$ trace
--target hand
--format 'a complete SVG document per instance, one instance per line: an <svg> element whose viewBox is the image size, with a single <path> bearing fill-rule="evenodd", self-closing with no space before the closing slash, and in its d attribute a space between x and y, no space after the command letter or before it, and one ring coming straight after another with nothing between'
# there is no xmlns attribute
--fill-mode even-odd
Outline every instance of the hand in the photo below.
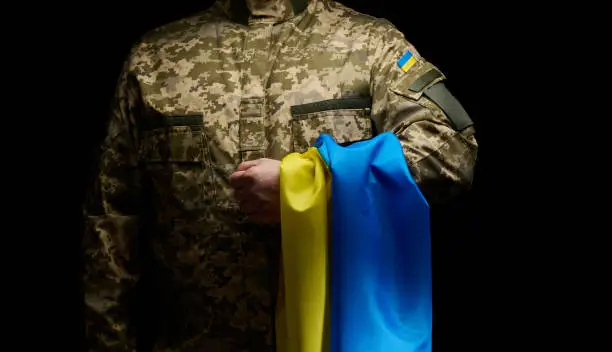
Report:
<svg viewBox="0 0 612 352"><path fill-rule="evenodd" d="M229 178L229 182L234 191L234 195L240 205L241 210L246 213L251 221L262 224L280 223L280 161L266 158L262 158L256 160L243 162Z"/></svg>

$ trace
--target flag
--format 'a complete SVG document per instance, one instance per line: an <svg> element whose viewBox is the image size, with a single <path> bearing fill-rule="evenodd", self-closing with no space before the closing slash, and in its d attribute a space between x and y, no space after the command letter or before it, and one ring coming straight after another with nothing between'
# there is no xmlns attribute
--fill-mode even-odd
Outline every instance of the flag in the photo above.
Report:
<svg viewBox="0 0 612 352"><path fill-rule="evenodd" d="M410 69L417 61L413 54L409 51L406 51L398 61L397 63L401 70L407 73Z"/></svg>
<svg viewBox="0 0 612 352"><path fill-rule="evenodd" d="M281 161L281 189L282 271L277 309L277 351L283 352L431 352L431 331L432 325L429 208L408 169L401 146L395 135L387 131L369 140L342 147L328 135L321 135L314 147L302 154L292 153Z"/></svg>

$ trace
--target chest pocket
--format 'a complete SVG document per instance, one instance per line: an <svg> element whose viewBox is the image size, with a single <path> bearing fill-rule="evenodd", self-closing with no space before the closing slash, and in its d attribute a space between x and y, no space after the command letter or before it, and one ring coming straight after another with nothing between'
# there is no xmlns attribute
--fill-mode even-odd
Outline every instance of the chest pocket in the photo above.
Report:
<svg viewBox="0 0 612 352"><path fill-rule="evenodd" d="M210 157L207 152L203 127L203 115L176 116L162 116L139 124L141 135L139 151L140 161L149 176L162 207L173 207L182 211L200 209L208 203L212 203L215 198L215 192L210 165Z"/></svg>
<svg viewBox="0 0 612 352"><path fill-rule="evenodd" d="M292 117L291 122L294 152L302 153L314 145L318 137L322 134L330 134L338 144L348 145L355 142L372 138L373 134L372 122L370 117L371 107L371 98L346 98L344 99L334 99L299 105L291 106L291 113Z"/></svg>

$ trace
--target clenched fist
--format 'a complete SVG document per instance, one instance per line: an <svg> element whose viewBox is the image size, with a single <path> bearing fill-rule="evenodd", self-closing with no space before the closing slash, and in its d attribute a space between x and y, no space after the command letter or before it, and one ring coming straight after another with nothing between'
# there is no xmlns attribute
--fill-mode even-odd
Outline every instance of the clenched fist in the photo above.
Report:
<svg viewBox="0 0 612 352"><path fill-rule="evenodd" d="M229 182L234 191L234 195L240 205L241 210L245 212L248 216L250 221L262 224L272 224L280 222L280 161L266 158L262 158L256 160L243 162L230 177Z"/></svg>

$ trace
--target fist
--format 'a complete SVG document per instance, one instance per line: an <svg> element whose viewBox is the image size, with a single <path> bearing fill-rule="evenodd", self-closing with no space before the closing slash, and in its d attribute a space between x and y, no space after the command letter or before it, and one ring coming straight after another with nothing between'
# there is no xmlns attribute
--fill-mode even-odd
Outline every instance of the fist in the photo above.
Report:
<svg viewBox="0 0 612 352"><path fill-rule="evenodd" d="M229 182L234 192L234 196L239 203L241 210L247 214L250 221L262 224L272 224L280 222L280 166L281 162L277 160L264 158L255 160L243 162L229 178Z"/></svg>

